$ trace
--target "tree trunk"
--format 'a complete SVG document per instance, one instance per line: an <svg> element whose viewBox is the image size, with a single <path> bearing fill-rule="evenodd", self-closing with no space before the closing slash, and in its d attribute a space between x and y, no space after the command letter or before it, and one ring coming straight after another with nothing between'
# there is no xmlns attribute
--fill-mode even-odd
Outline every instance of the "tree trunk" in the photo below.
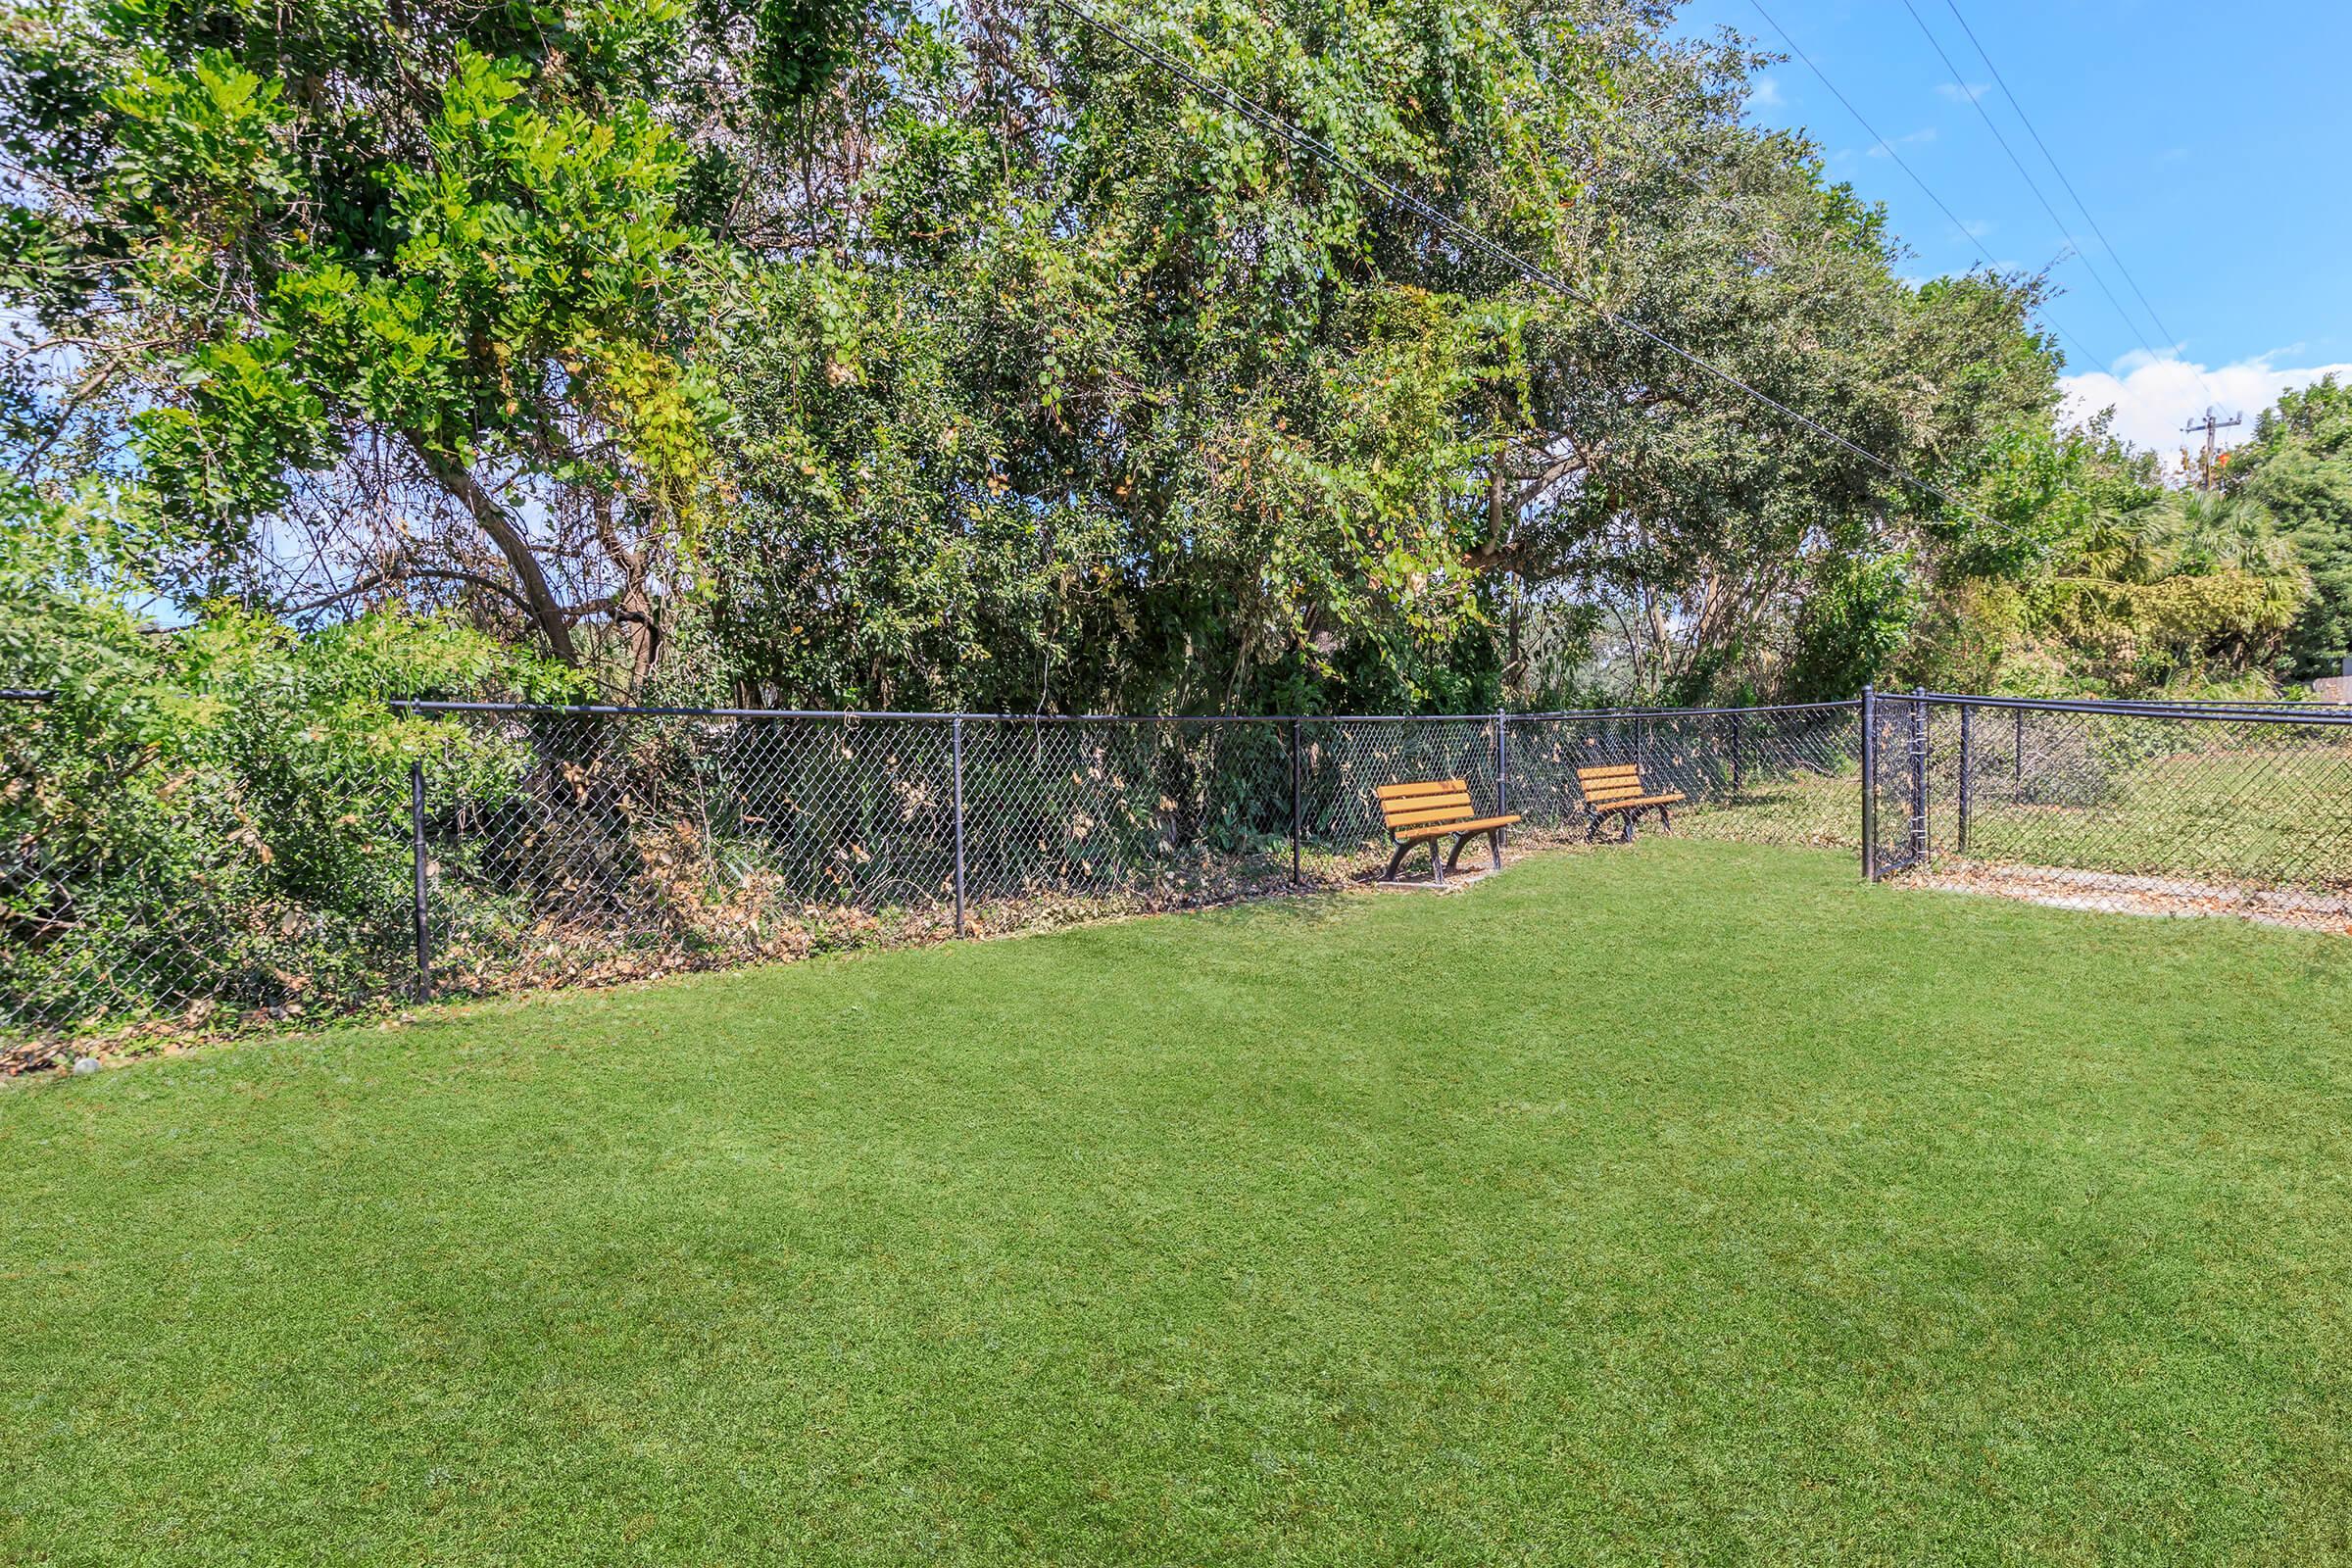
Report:
<svg viewBox="0 0 2352 1568"><path fill-rule="evenodd" d="M631 674L628 696L633 701L638 700L646 689L660 655L662 636L641 571L631 571L629 584L616 603L630 647Z"/></svg>
<svg viewBox="0 0 2352 1568"><path fill-rule="evenodd" d="M565 664L577 665L578 659L565 612L552 591L543 568L517 525L501 505L460 462L411 433L408 442L434 478L461 504L494 543L514 570L520 595L555 657Z"/></svg>

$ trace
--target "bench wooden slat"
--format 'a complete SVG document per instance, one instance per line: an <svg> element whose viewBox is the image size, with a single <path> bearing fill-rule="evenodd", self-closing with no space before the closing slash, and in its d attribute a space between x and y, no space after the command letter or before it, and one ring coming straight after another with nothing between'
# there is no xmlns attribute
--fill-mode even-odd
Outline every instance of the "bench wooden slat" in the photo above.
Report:
<svg viewBox="0 0 2352 1568"><path fill-rule="evenodd" d="M1416 842L1459 832L1464 833L1484 831L1515 824L1522 820L1518 813L1500 815L1399 829L1395 836L1401 841Z"/></svg>
<svg viewBox="0 0 2352 1568"><path fill-rule="evenodd" d="M1375 797L1385 803L1396 798L1422 795L1451 793L1467 793L1467 782L1459 777L1454 779L1395 783L1375 787Z"/></svg>
<svg viewBox="0 0 2352 1568"><path fill-rule="evenodd" d="M1637 764L1602 764L1579 767L1576 771L1580 781L1587 779L1598 779L1622 775L1638 775L1639 769Z"/></svg>
<svg viewBox="0 0 2352 1568"><path fill-rule="evenodd" d="M1467 806L1471 798L1467 790L1458 790L1446 793L1401 797L1381 803L1383 811L1389 812L1424 810L1455 806Z"/></svg>
<svg viewBox="0 0 2352 1568"><path fill-rule="evenodd" d="M1687 797L1677 791L1653 795L1644 795L1627 799L1606 801L1589 800L1589 804L1596 812L1603 813L1684 803Z"/></svg>
<svg viewBox="0 0 2352 1568"><path fill-rule="evenodd" d="M1467 802L1438 809L1410 811L1393 811L1384 814L1384 823L1389 829L1415 828L1468 820L1474 813L1474 809Z"/></svg>
<svg viewBox="0 0 2352 1568"><path fill-rule="evenodd" d="M1437 792L1393 798L1379 803L1384 811L1415 810L1434 808L1442 806L1465 804L1470 798L1466 789L1441 793Z"/></svg>
<svg viewBox="0 0 2352 1568"><path fill-rule="evenodd" d="M1471 793L1464 787L1457 786L1450 789L1389 798L1381 803L1383 808L1389 810L1425 808L1436 804L1454 801L1468 801Z"/></svg>

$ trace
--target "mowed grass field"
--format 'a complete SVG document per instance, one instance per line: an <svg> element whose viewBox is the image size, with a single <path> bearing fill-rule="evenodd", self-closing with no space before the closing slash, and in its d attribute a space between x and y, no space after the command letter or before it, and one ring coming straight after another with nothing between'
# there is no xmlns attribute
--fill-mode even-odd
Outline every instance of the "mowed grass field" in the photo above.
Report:
<svg viewBox="0 0 2352 1568"><path fill-rule="evenodd" d="M1971 851L1986 858L2100 869L2198 875L2219 880L2336 889L2352 889L2352 750L2318 745L2261 751L2182 752L2155 757L2124 774L2112 799L2090 808L2013 803L1997 770L1975 791ZM1931 802L1931 834L1940 845L1957 842L1956 784L1946 783Z"/></svg>
<svg viewBox="0 0 2352 1568"><path fill-rule="evenodd" d="M2342 940L2225 922L2130 920L1858 884L1850 856L1646 838L1632 848L1530 859L1463 893L1351 895L431 1013L416 1024L224 1049L1 1091L0 1561L15 1563L2320 1563L2352 1556L2352 951Z"/></svg>
<svg viewBox="0 0 2352 1568"><path fill-rule="evenodd" d="M2251 751L2180 752L2150 758L2119 773L2111 793L2091 805L2061 805L2013 791L2007 759L1988 757L1972 794L1970 857L1986 860L2137 874L2174 874L2228 883L2352 890L2352 754L2341 748L2308 747ZM1858 846L1860 822L1859 771L1758 778L1736 805L1712 805L1678 816L1677 829L1690 836L1740 842ZM1940 854L1960 845L1956 774L1948 761L1930 777L1930 843ZM1882 809L1902 809L1890 774Z"/></svg>

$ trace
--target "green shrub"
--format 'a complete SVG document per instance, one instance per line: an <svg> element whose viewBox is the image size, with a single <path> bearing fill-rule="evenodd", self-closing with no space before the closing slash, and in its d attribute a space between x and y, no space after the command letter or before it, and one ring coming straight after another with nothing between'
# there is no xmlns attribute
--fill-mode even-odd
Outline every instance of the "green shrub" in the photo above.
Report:
<svg viewBox="0 0 2352 1568"><path fill-rule="evenodd" d="M410 875L408 778L414 760L492 800L520 775L522 757L467 726L397 715L388 699L417 693L502 691L561 695L546 669L457 622L377 612L308 634L230 605L211 606L200 619L157 624L144 612L161 599L112 564L103 510L22 504L0 547L0 684L50 690L48 702L0 704L0 1019L64 1031L220 1008L302 1013L379 992L404 974Z"/></svg>

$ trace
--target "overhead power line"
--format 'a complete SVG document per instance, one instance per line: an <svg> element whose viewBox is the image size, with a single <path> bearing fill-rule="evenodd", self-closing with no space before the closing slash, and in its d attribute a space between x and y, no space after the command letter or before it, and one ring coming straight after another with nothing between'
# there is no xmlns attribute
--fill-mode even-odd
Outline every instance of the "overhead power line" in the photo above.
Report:
<svg viewBox="0 0 2352 1568"><path fill-rule="evenodd" d="M1977 94L1968 91L1965 77L1932 28L1928 25L1911 0L1900 1L1953 77L1955 84L1988 129L2042 209L2064 238L2071 227L2058 213ZM2089 275L2116 312L2119 318L2152 362L2164 359L2149 343L2088 255L2078 247L2076 252Z"/></svg>
<svg viewBox="0 0 2352 1568"><path fill-rule="evenodd" d="M1270 110L1196 71L1116 23L1100 16L1074 0L1047 0L1050 5L1160 68L1186 86L1419 218L1442 234L1528 279L1588 307L1612 327L1639 337L1905 484L1992 528L2017 535L2017 531L1893 461L1877 454L1644 325L1620 316L1567 279L1528 260L1351 160L1312 134L1280 118Z"/></svg>
<svg viewBox="0 0 2352 1568"><path fill-rule="evenodd" d="M1803 49L1759 0L1751 0L1751 5L1782 39L1794 57L1806 66L1873 140L1946 218L1954 227L1976 249L1991 271L1999 272L1999 264L1973 230L1900 154L1892 140L1881 133L1819 65ZM2090 365L2102 363L2100 358L2051 314L2049 322Z"/></svg>
<svg viewBox="0 0 2352 1568"><path fill-rule="evenodd" d="M2055 157L1954 0L1945 3L2012 108L2082 215L2137 298L2164 342L2176 343L2180 340L2168 328L2124 261L2121 253L2106 235Z"/></svg>

